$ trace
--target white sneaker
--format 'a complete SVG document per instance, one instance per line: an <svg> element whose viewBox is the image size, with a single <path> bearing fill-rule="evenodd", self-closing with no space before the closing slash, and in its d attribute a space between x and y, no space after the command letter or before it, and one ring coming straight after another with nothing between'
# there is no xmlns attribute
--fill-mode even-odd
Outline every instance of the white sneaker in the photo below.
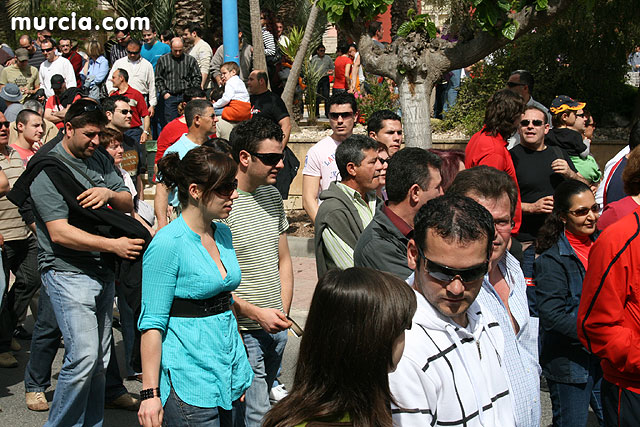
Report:
<svg viewBox="0 0 640 427"><path fill-rule="evenodd" d="M278 386L272 387L269 394L270 400L271 403L275 403L281 400L288 395L288 392L285 387L284 384L279 384Z"/></svg>

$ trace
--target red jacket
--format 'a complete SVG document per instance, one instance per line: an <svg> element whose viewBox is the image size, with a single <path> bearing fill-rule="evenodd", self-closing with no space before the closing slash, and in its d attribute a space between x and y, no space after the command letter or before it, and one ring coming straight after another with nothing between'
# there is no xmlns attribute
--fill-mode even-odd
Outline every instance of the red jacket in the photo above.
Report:
<svg viewBox="0 0 640 427"><path fill-rule="evenodd" d="M515 225L512 230L512 234L516 235L519 231L522 219L522 215L520 195L515 169L511 156L507 149L507 141L499 134L495 137L485 133L483 128L482 130L473 135L466 147L465 152L465 167L470 168L475 166L484 165L492 167L507 173L514 181L518 190L518 198L514 218Z"/></svg>
<svg viewBox="0 0 640 427"><path fill-rule="evenodd" d="M578 336L585 347L600 358L605 380L636 393L640 393L640 206L632 213L606 228L596 241L590 252L588 269L585 277L578 314L577 326Z"/></svg>

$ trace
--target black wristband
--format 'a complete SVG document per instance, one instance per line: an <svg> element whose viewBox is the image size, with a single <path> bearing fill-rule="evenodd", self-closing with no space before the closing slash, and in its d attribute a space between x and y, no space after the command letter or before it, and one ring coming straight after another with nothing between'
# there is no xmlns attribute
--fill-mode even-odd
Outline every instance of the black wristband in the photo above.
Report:
<svg viewBox="0 0 640 427"><path fill-rule="evenodd" d="M140 395L140 401L141 401L149 399L156 397L160 397L160 391L159 387L155 387L157 388L152 388L141 390Z"/></svg>

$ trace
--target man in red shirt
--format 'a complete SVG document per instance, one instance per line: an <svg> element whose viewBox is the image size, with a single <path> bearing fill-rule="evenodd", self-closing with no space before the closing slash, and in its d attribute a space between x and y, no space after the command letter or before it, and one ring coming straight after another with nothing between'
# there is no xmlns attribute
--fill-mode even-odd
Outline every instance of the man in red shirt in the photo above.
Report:
<svg viewBox="0 0 640 427"><path fill-rule="evenodd" d="M150 135L150 127L151 121L149 112L143 95L137 90L128 85L129 76L127 71L123 69L117 69L114 72L111 80L115 89L109 96L122 95L130 99L130 105L132 112L131 128L125 132L129 136L141 144L144 144ZM139 127L143 124L142 119L144 122L143 130Z"/></svg>
<svg viewBox="0 0 640 427"><path fill-rule="evenodd" d="M83 66L83 59L81 55L77 51L72 48L72 43L71 39L62 37L59 41L58 46L61 52L63 57L69 60L73 67L77 83L81 82L80 74L82 70Z"/></svg>
<svg viewBox="0 0 640 427"><path fill-rule="evenodd" d="M507 89L503 89L495 93L488 101L485 113L484 125L482 129L471 137L465 151L465 167L469 168L480 165L486 165L504 171L517 183L515 169L510 155L507 149L507 140L516 130L525 106L524 100L517 94ZM518 191L518 200L514 220L515 224L512 231L513 235L517 234L520 227L522 215L520 196Z"/></svg>
<svg viewBox="0 0 640 427"><path fill-rule="evenodd" d="M583 284L577 321L578 337L587 350L600 358L603 375L601 394L605 426L637 426L640 417L640 207L633 212L608 227L598 238L591 249L588 267Z"/></svg>
<svg viewBox="0 0 640 427"><path fill-rule="evenodd" d="M350 75L351 67L353 62L348 55L348 46L343 42L338 45L337 50L338 54L334 64L335 66L333 88L333 94L346 91L349 86L348 77Z"/></svg>

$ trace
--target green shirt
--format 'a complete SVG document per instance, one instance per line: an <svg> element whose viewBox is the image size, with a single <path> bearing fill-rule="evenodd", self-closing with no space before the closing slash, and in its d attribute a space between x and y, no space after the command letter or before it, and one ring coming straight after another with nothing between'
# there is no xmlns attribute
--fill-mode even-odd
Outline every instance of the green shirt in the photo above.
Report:
<svg viewBox="0 0 640 427"><path fill-rule="evenodd" d="M22 70L15 64L4 68L0 74L0 85L5 85L8 83L14 83L22 89L27 89L32 90L40 85L38 69L29 65L27 70Z"/></svg>

